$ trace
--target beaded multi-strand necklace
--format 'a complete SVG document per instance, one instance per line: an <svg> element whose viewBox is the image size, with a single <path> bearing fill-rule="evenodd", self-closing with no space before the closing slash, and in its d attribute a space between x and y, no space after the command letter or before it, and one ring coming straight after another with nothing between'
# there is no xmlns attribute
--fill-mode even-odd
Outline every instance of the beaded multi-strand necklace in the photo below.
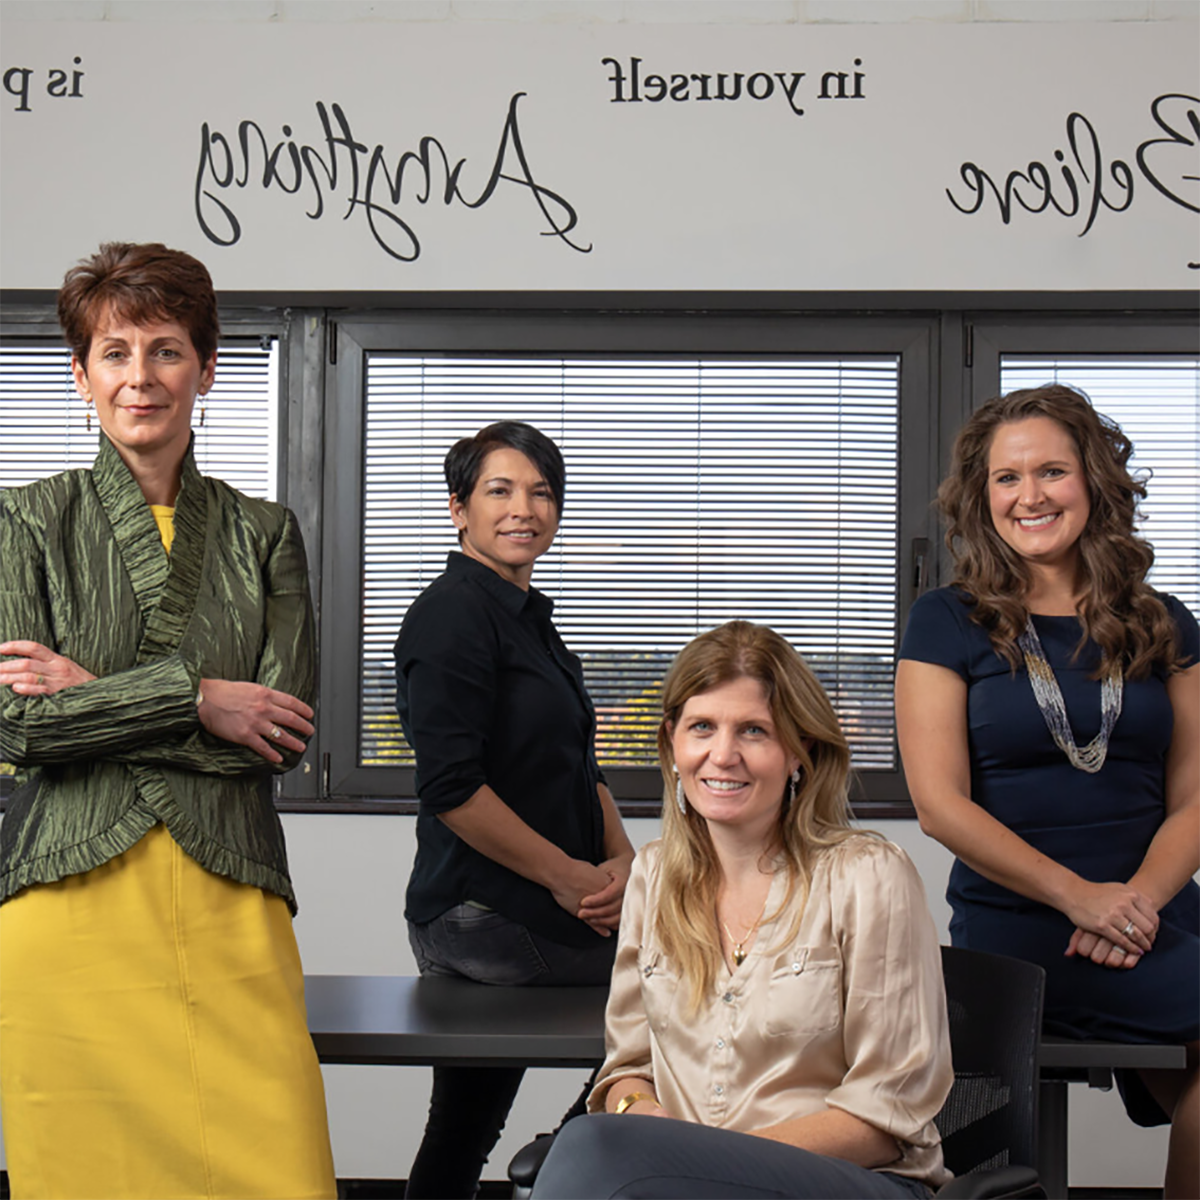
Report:
<svg viewBox="0 0 1200 1200"><path fill-rule="evenodd" d="M1026 627L1016 641L1023 654L1036 701L1054 741L1075 768L1088 773L1098 773L1106 759L1110 735L1122 711L1123 697L1123 673L1119 662L1114 662L1101 683L1101 727L1095 738L1081 749L1077 746L1071 730L1061 689L1045 654L1031 617L1027 617Z"/></svg>

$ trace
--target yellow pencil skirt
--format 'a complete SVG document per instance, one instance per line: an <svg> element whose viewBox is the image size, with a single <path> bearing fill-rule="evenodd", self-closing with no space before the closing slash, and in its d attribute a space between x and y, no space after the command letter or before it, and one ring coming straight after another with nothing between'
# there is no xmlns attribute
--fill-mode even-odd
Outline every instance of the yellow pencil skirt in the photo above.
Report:
<svg viewBox="0 0 1200 1200"><path fill-rule="evenodd" d="M207 872L185 854L160 824L125 854L82 875L27 889L0 907L0 1096L13 1200L40 1198L334 1197L336 1192L321 1073L307 1029L301 966L287 906L282 898Z"/></svg>

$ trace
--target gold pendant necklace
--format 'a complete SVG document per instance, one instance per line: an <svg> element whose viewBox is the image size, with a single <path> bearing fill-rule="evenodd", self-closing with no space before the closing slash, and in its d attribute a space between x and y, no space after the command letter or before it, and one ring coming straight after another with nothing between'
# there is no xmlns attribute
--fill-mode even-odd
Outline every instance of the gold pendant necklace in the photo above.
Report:
<svg viewBox="0 0 1200 1200"><path fill-rule="evenodd" d="M744 941L748 939L753 930L751 930L741 942L734 942L731 956L736 967L740 967L744 961L746 956L746 952L742 948ZM725 926L726 932L732 942L733 940L732 934L730 934L727 926Z"/></svg>
<svg viewBox="0 0 1200 1200"><path fill-rule="evenodd" d="M770 886L768 890L758 917L740 940L735 939L727 924L721 920L722 926L732 945L732 950L731 954L735 967L740 967L749 953L743 948L757 930L763 919L767 902L770 892Z"/></svg>

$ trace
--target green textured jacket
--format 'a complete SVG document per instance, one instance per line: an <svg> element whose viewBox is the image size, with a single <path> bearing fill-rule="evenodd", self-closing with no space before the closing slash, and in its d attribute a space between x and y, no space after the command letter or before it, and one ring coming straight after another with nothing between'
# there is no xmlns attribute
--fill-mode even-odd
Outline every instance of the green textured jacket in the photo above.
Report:
<svg viewBox="0 0 1200 1200"><path fill-rule="evenodd" d="M256 681L314 703L315 686L313 621L304 548L294 516L280 505L245 496L216 479L201 476L189 450L176 503L172 552L166 555L152 512L117 452L104 436L92 470L72 470L0 495L0 641L31 638L70 658L98 678L47 696L25 697L0 687L0 758L20 768L0 830L0 901L34 883L56 881L103 864L128 849L160 820L187 854L215 873L276 892L295 910L282 829L273 801L270 775L295 766L296 753L274 768L256 753L207 733L197 717L197 692L200 678Z"/></svg>

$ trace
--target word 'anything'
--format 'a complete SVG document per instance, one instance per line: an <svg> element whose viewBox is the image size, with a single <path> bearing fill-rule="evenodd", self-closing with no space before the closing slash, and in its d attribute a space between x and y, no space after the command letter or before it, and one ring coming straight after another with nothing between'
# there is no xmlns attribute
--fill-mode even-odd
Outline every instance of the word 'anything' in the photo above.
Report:
<svg viewBox="0 0 1200 1200"><path fill-rule="evenodd" d="M447 207L457 202L469 209L481 209L503 183L527 190L549 227L541 232L584 254L592 248L578 243L569 236L579 220L573 206L563 197L535 180L518 126L518 102L525 92L512 95L495 157L486 179L475 193L466 192L467 159L454 161L437 138L420 137L417 149L391 158L382 143L370 148L355 137L341 105L315 103L321 131L317 146L296 143L291 125L282 125L283 140L272 146L258 123L243 119L228 136L203 122L194 193L195 216L206 238L225 247L239 242L243 230L238 216L218 193L255 186L288 194L304 193L308 203L305 216L317 221L326 212L326 197L345 199L344 219L361 214L378 246L391 257L408 263L417 260L422 248L416 231L401 209L438 200Z"/></svg>

